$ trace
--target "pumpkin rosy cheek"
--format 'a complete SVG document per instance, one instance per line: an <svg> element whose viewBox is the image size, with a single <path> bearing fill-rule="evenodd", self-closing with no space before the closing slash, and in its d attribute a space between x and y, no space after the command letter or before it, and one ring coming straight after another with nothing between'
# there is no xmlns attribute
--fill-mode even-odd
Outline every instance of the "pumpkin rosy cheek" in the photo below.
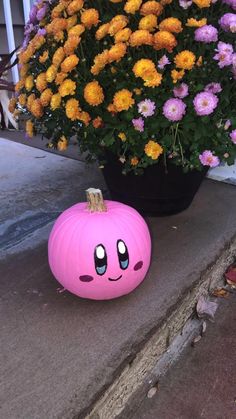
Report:
<svg viewBox="0 0 236 419"><path fill-rule="evenodd" d="M136 263L134 267L134 271L136 271L140 270L143 266L143 261L140 261Z"/></svg>
<svg viewBox="0 0 236 419"><path fill-rule="evenodd" d="M93 281L94 278L92 276L88 275L83 275L79 277L80 281L85 282L89 282Z"/></svg>

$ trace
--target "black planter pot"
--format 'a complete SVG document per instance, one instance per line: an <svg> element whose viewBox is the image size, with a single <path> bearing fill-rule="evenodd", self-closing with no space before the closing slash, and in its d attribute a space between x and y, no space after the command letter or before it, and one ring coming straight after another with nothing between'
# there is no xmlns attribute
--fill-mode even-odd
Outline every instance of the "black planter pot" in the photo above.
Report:
<svg viewBox="0 0 236 419"><path fill-rule="evenodd" d="M122 174L122 165L115 156L109 154L107 157L107 163L104 167L103 172L106 183L111 194L112 199L122 202L135 208L143 215L161 216L179 213L189 207L207 172L207 169L200 171L194 170L187 173L183 173L182 169L168 162L167 170L162 160L156 164L145 169L144 174L139 176L132 173L125 175Z"/></svg>

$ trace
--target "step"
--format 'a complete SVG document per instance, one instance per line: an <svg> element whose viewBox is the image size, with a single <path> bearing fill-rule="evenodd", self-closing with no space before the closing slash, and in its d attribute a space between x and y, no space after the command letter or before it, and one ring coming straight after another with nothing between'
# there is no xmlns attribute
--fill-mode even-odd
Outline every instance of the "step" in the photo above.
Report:
<svg viewBox="0 0 236 419"><path fill-rule="evenodd" d="M46 418L90 418L111 419L119 416L127 418L132 405L146 391L158 361L192 315L198 297L222 280L223 272L235 256L236 246L236 190L234 186L205 180L190 208L180 214L169 217L147 219L152 234L153 246L152 264L146 279L131 295L112 301L97 302L80 299L67 292L59 292L59 286L50 272L47 260L47 240L54 218L65 208L82 199L84 188L91 186L106 188L97 166L89 169L83 163L2 139L0 143L1 209L1 219L0 244L2 251L0 292L1 298L0 314L2 322L1 339L2 343L0 368L1 386L0 416L5 419ZM10 239L6 245L6 235L10 232Z"/></svg>

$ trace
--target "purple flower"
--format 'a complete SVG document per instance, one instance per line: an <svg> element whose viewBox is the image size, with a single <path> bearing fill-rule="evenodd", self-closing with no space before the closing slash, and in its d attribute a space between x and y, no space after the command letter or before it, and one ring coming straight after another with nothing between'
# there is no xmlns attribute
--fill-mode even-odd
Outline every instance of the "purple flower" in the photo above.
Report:
<svg viewBox="0 0 236 419"><path fill-rule="evenodd" d="M229 32L235 33L236 31L236 14L231 13L227 13L223 15L219 21L220 26L221 26L224 31Z"/></svg>
<svg viewBox="0 0 236 419"><path fill-rule="evenodd" d="M209 92L215 94L220 93L222 90L220 83L216 83L212 82L212 83L207 84L205 87L204 91Z"/></svg>
<svg viewBox="0 0 236 419"><path fill-rule="evenodd" d="M166 55L164 55L159 59L157 67L160 69L164 69L166 65L170 64L171 63Z"/></svg>
<svg viewBox="0 0 236 419"><path fill-rule="evenodd" d="M132 124L133 122L134 129L140 132L143 132L144 130L144 121L142 117L136 119L132 119Z"/></svg>
<svg viewBox="0 0 236 419"><path fill-rule="evenodd" d="M230 133L230 137L233 143L236 144L236 129L235 129Z"/></svg>
<svg viewBox="0 0 236 419"><path fill-rule="evenodd" d="M218 66L221 68L231 65L233 60L233 48L231 44L225 43L220 41L217 46L217 54L214 55L213 59L217 61L218 61Z"/></svg>
<svg viewBox="0 0 236 419"><path fill-rule="evenodd" d="M205 25L195 30L195 41L196 41L207 43L216 42L218 39L218 32L216 28L214 26L210 25Z"/></svg>
<svg viewBox="0 0 236 419"><path fill-rule="evenodd" d="M44 6L39 9L37 13L37 20L39 21L43 20L46 15L48 9L48 5L44 4Z"/></svg>
<svg viewBox="0 0 236 419"><path fill-rule="evenodd" d="M217 106L218 102L218 98L213 93L207 92L201 92L196 95L193 102L196 113L200 116L203 116L211 114Z"/></svg>
<svg viewBox="0 0 236 419"><path fill-rule="evenodd" d="M207 166L214 167L218 166L220 163L220 161L218 157L214 155L213 154L210 150L206 150L201 154L199 155L199 159L203 166Z"/></svg>
<svg viewBox="0 0 236 419"><path fill-rule="evenodd" d="M179 3L180 7L181 7L186 10L187 9L192 5L192 0L179 0Z"/></svg>
<svg viewBox="0 0 236 419"><path fill-rule="evenodd" d="M173 121L180 121L183 117L186 111L186 105L181 99L175 98L171 98L164 103L163 110L163 114L168 120Z"/></svg>
<svg viewBox="0 0 236 419"><path fill-rule="evenodd" d="M33 5L30 11L29 19L29 23L36 23L37 19L36 17L37 15L38 9L36 5L37 4Z"/></svg>
<svg viewBox="0 0 236 419"><path fill-rule="evenodd" d="M38 35L45 36L47 32L45 28L40 28L37 33Z"/></svg>
<svg viewBox="0 0 236 419"><path fill-rule="evenodd" d="M188 91L188 85L185 83L181 83L179 86L174 88L173 91L175 97L182 99L187 96L188 96L189 92Z"/></svg>
<svg viewBox="0 0 236 419"><path fill-rule="evenodd" d="M31 23L27 23L24 30L24 35L27 36L31 34L31 32L35 31L35 26Z"/></svg>
<svg viewBox="0 0 236 419"><path fill-rule="evenodd" d="M146 118L152 116L155 112L156 107L154 102L149 99L146 99L142 101L138 104L138 111L142 116Z"/></svg>
<svg viewBox="0 0 236 419"><path fill-rule="evenodd" d="M228 53L233 54L233 46L231 44L220 41L219 42L217 45L217 47L216 51L224 53Z"/></svg>
<svg viewBox="0 0 236 419"><path fill-rule="evenodd" d="M229 6L233 8L233 10L236 10L236 0L224 0L224 3L228 4Z"/></svg>

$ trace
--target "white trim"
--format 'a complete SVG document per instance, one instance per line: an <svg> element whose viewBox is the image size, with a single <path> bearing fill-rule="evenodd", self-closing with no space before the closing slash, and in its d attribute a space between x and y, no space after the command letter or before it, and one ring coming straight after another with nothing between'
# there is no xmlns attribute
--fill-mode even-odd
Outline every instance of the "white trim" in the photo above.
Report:
<svg viewBox="0 0 236 419"><path fill-rule="evenodd" d="M23 0L23 5L24 13L25 25L28 22L29 18L29 16L31 8L31 4L30 0Z"/></svg>
<svg viewBox="0 0 236 419"><path fill-rule="evenodd" d="M16 48L15 46L15 42L13 26L11 8L11 4L10 0L3 0L4 12L5 17L6 27L8 42L9 52L11 52ZM12 75L14 83L17 83L19 79L19 74L17 66L12 67ZM13 63L16 58L16 57L15 53L11 60Z"/></svg>

